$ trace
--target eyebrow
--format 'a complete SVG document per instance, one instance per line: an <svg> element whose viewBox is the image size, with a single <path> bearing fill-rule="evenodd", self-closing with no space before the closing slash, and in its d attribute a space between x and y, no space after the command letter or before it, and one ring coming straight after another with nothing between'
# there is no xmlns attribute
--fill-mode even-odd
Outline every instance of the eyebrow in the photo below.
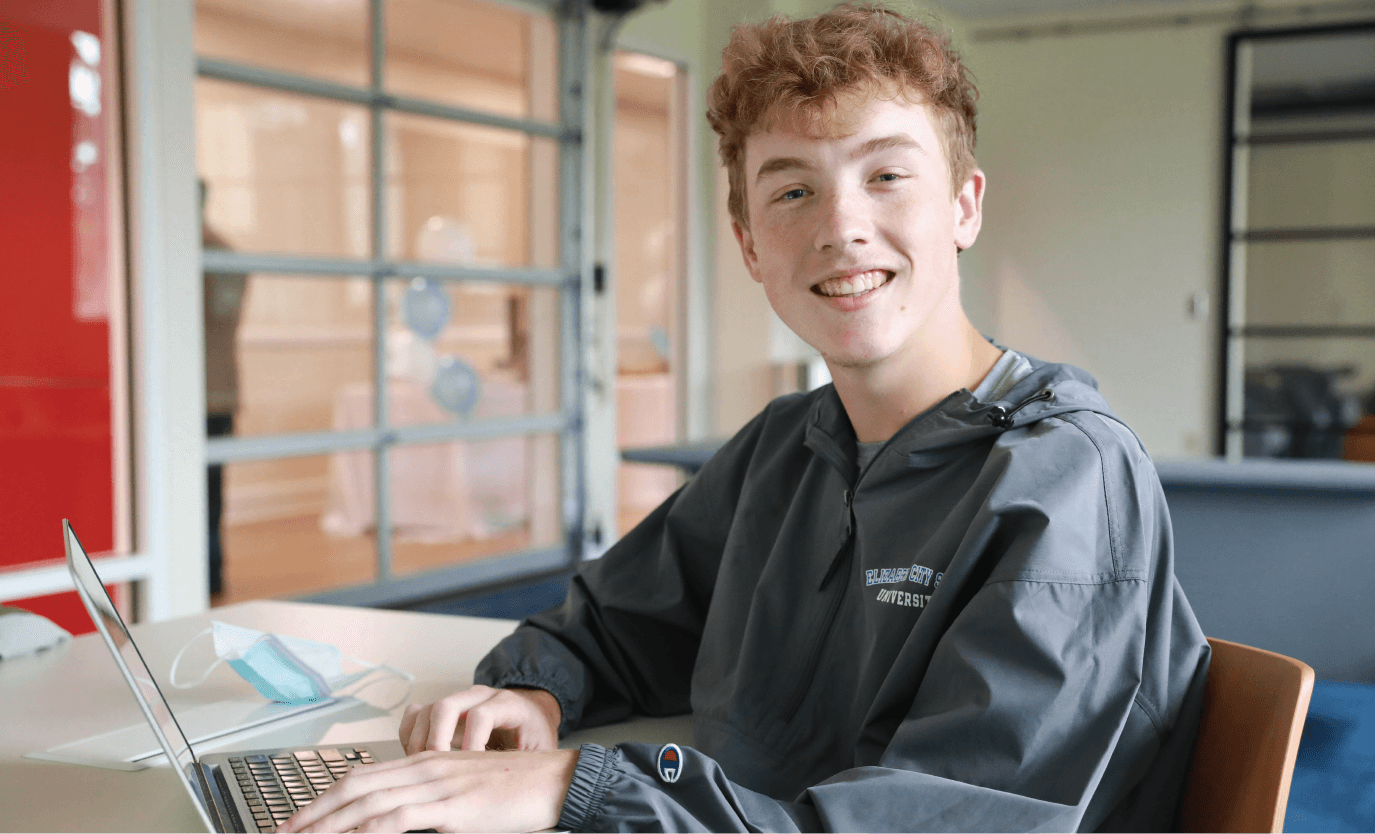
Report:
<svg viewBox="0 0 1375 834"><path fill-rule="evenodd" d="M848 155L851 160L859 159L879 151L895 148L911 149L925 154L925 149L910 135L902 133L874 138L866 141ZM789 170L811 170L815 167L809 162L797 157L774 157L763 163L756 175L756 184L766 176Z"/></svg>

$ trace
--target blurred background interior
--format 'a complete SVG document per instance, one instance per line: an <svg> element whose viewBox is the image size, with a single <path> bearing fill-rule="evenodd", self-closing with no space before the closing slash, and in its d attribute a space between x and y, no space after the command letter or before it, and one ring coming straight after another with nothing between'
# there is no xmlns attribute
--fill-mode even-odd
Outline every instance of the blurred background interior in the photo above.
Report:
<svg viewBox="0 0 1375 834"><path fill-rule="evenodd" d="M656 0L628 15L541 0L10 0L0 6L0 246L7 277L0 284L0 601L42 612L75 633L91 630L61 568L57 521L70 517L131 616L154 620L264 597L519 617L559 601L574 563L600 553L674 491L699 461L775 396L825 383L824 364L777 319L739 261L703 100L732 24L778 12L802 16L829 8L827 0ZM1033 355L1086 367L1158 462L1176 525L1180 577L1208 633L1296 655L1331 680L1375 683L1375 641L1366 611L1375 588L1375 219L1375 2L1367 0L950 0L894 4L948 25L981 87L978 157L990 180L981 239L960 261L966 309L987 336ZM643 459L680 460L682 467L624 462L627 448Z"/></svg>

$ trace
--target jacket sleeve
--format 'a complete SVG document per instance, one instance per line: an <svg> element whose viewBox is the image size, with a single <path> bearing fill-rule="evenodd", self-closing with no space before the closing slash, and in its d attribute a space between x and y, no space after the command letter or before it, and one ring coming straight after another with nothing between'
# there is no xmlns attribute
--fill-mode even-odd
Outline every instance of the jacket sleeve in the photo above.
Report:
<svg viewBox="0 0 1375 834"><path fill-rule="evenodd" d="M1178 589L1171 576L1169 518L1152 469L1138 480L1131 472L1111 486L1100 455L1079 456L1080 463L1060 467L1030 501L1015 498L992 511L981 540L983 580L969 583L968 599L950 600L953 611L905 712L888 718L871 714L864 732L888 738L875 762L838 773L785 802L733 785L715 760L685 748L680 778L669 784L657 772L658 747L635 743L583 747L559 825L572 830L621 831L897 830L901 831L1072 830L1095 827L1142 782L1178 718L1186 690L1198 700L1208 653L1186 604L1171 610ZM1180 670L1158 692L1142 685L1144 669L1155 663Z"/></svg>
<svg viewBox="0 0 1375 834"><path fill-rule="evenodd" d="M656 774L657 747L635 742L608 750L585 744L558 825L575 831L899 831L1076 830L1135 707L1135 675L1130 661L1095 645L1095 636L1114 645L1133 629L1131 618L1109 613L1134 594L1130 588L1100 596L1101 587L1052 584L1032 587L1002 582L981 590L943 640L911 709L900 722L878 765L848 769L810 788L792 801L778 801L731 783L717 763L697 751L685 748L680 780L668 785Z"/></svg>
<svg viewBox="0 0 1375 834"><path fill-rule="evenodd" d="M583 563L573 578L564 605L528 619L484 658L475 672L475 682L496 687L527 687L548 690L562 707L561 736L574 729L624 720L634 713L661 717L689 712L689 684L718 567L749 461L768 416L767 410L738 433L685 485L598 559Z"/></svg>

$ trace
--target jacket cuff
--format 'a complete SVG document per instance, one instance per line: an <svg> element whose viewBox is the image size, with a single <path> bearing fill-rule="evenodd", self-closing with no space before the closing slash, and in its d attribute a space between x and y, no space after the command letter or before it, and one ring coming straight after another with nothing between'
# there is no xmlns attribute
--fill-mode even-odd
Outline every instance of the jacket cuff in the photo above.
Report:
<svg viewBox="0 0 1375 834"><path fill-rule="evenodd" d="M599 745L585 744L580 747L579 759L556 826L559 830L582 831L601 814L607 788L616 767L617 754Z"/></svg>

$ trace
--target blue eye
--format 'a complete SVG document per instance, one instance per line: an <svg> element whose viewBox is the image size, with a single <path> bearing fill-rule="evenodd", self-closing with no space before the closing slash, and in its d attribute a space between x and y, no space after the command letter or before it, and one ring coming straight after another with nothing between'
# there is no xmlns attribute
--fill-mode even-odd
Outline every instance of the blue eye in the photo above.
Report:
<svg viewBox="0 0 1375 834"><path fill-rule="evenodd" d="M899 174L889 172L880 174L875 178L881 181L888 182L895 181L900 178Z"/></svg>
<svg viewBox="0 0 1375 834"><path fill-rule="evenodd" d="M794 200L806 195L806 189L799 189L790 190L781 195L779 199L786 201Z"/></svg>

